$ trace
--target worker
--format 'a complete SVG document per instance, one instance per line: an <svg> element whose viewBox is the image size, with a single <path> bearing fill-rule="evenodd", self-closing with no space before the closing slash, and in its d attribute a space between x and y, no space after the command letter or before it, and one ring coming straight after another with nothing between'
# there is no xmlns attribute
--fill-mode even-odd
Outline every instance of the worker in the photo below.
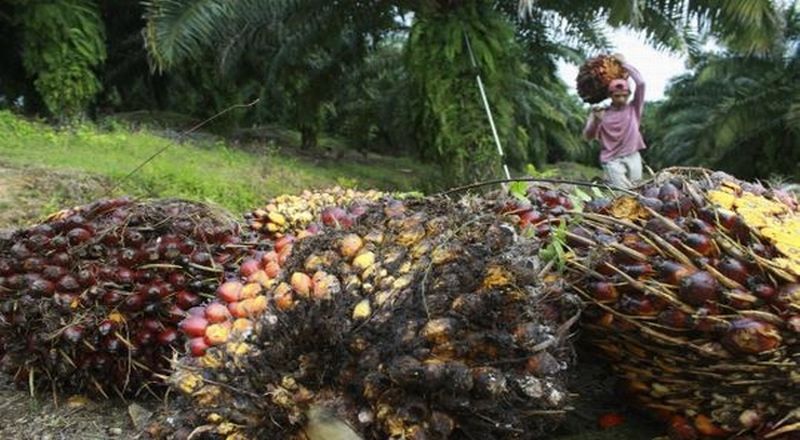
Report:
<svg viewBox="0 0 800 440"><path fill-rule="evenodd" d="M642 178L642 161L639 151L646 148L640 129L640 123L644 106L645 84L638 70L629 64L621 54L611 55L620 62L636 85L633 99L629 102L631 93L627 79L613 79L608 86L608 93L611 103L608 107L594 107L584 129L583 135L587 140L598 139L601 145L600 161L604 170L606 181L614 187L629 188Z"/></svg>

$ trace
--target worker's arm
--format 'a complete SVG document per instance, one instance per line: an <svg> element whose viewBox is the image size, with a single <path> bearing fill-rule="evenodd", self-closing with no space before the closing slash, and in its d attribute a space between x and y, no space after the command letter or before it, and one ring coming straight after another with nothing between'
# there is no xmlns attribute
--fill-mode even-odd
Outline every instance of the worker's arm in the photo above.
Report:
<svg viewBox="0 0 800 440"><path fill-rule="evenodd" d="M583 135L586 140L591 140L596 138L599 130L600 123L602 119L603 109L593 108L590 116L583 131Z"/></svg>
<svg viewBox="0 0 800 440"><path fill-rule="evenodd" d="M639 71L631 65L625 62L621 65L626 69L636 86L634 96L631 105L634 107L637 117L641 118L641 116L643 111L645 95L645 83Z"/></svg>

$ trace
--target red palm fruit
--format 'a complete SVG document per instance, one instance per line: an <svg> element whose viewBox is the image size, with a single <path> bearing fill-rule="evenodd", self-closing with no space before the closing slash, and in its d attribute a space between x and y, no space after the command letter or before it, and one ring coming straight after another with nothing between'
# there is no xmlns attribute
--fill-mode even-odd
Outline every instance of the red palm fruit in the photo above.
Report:
<svg viewBox="0 0 800 440"><path fill-rule="evenodd" d="M135 347L141 348L150 345L154 338L154 334L150 331L143 328L136 332L132 341Z"/></svg>
<svg viewBox="0 0 800 440"><path fill-rule="evenodd" d="M638 234L632 233L628 233L623 236L622 243L626 246L638 252L647 256L652 256L657 254L658 252L654 247L642 239Z"/></svg>
<svg viewBox="0 0 800 440"><path fill-rule="evenodd" d="M275 240L274 247L275 251L280 254L283 249L292 244L295 240L295 236L291 234L287 234Z"/></svg>
<svg viewBox="0 0 800 440"><path fill-rule="evenodd" d="M179 307L183 309L187 309L200 304L201 298L197 294L187 291L183 290L176 293L175 298L176 303Z"/></svg>
<svg viewBox="0 0 800 440"><path fill-rule="evenodd" d="M391 200L384 206L384 212L387 217L394 218L401 216L406 210L405 206L403 202L398 200Z"/></svg>
<svg viewBox="0 0 800 440"><path fill-rule="evenodd" d="M620 425L624 423L624 419L622 415L618 413L605 413L598 418L598 426L602 429L609 429Z"/></svg>
<svg viewBox="0 0 800 440"><path fill-rule="evenodd" d="M174 323L178 323L182 321L187 315L187 313L175 304L173 304L167 307L166 314L166 319L170 322Z"/></svg>
<svg viewBox="0 0 800 440"><path fill-rule="evenodd" d="M607 198L599 198L588 202L584 205L584 209L588 212L600 214L607 214L611 206L611 200Z"/></svg>
<svg viewBox="0 0 800 440"><path fill-rule="evenodd" d="M179 334L175 328L171 327L166 327L157 334L156 341L161 345L168 346L173 344L179 339Z"/></svg>
<svg viewBox="0 0 800 440"><path fill-rule="evenodd" d="M653 210L660 213L663 208L663 202L657 198L646 197L642 197L638 199L642 205Z"/></svg>
<svg viewBox="0 0 800 440"><path fill-rule="evenodd" d="M195 252L191 254L190 259L192 263L203 266L211 266L213 258L210 253L199 251L201 252Z"/></svg>
<svg viewBox="0 0 800 440"><path fill-rule="evenodd" d="M680 190L673 184L668 182L664 184L659 188L658 197L661 201L665 202L672 201L677 201L682 195Z"/></svg>
<svg viewBox="0 0 800 440"><path fill-rule="evenodd" d="M159 320L152 318L148 318L141 322L142 327L154 333L158 333L164 328L163 324Z"/></svg>
<svg viewBox="0 0 800 440"><path fill-rule="evenodd" d="M243 287L242 283L235 281L227 281L221 285L217 290L217 296L223 301L227 303L235 302L241 299L241 296Z"/></svg>
<svg viewBox="0 0 800 440"><path fill-rule="evenodd" d="M187 281L186 275L180 272L174 272L169 275L167 279L168 283L177 288L186 287Z"/></svg>
<svg viewBox="0 0 800 440"><path fill-rule="evenodd" d="M208 326L208 321L201 316L190 316L182 321L179 326L182 331L189 337L203 337Z"/></svg>
<svg viewBox="0 0 800 440"><path fill-rule="evenodd" d="M101 302L105 305L111 307L115 306L121 302L125 297L125 295L122 291L112 290L105 293L101 298Z"/></svg>
<svg viewBox="0 0 800 440"><path fill-rule="evenodd" d="M685 236L684 242L687 246L704 256L711 256L716 254L716 248L712 239L706 235L694 233L690 233Z"/></svg>
<svg viewBox="0 0 800 440"><path fill-rule="evenodd" d="M262 286L267 286L270 282L270 278L264 270L260 270L247 277L247 283L256 283Z"/></svg>
<svg viewBox="0 0 800 440"><path fill-rule="evenodd" d="M243 277L248 277L259 270L260 270L260 265L258 260L252 259L247 259L240 265L240 272Z"/></svg>
<svg viewBox="0 0 800 440"><path fill-rule="evenodd" d="M269 278L277 278L280 272L280 267L277 262L278 261L271 261L266 264L266 265L264 270Z"/></svg>
<svg viewBox="0 0 800 440"><path fill-rule="evenodd" d="M721 437L725 438L729 437L732 433L723 429L717 425L708 417L702 414L695 416L694 424L697 430L701 435L709 437Z"/></svg>
<svg viewBox="0 0 800 440"><path fill-rule="evenodd" d="M67 252L57 252L50 257L50 263L56 266L67 267L72 261L72 259Z"/></svg>
<svg viewBox="0 0 800 440"><path fill-rule="evenodd" d="M294 272L291 277L290 283L294 291L301 297L308 298L313 287L312 279L307 274L300 272Z"/></svg>
<svg viewBox="0 0 800 440"><path fill-rule="evenodd" d="M73 325L68 327L64 330L62 334L62 338L68 342L75 344L79 342L83 337L84 330L83 326L77 325Z"/></svg>
<svg viewBox="0 0 800 440"><path fill-rule="evenodd" d="M28 248L23 242L16 242L11 248L11 252L14 257L18 260L22 260L33 256L32 252Z"/></svg>
<svg viewBox="0 0 800 440"><path fill-rule="evenodd" d="M746 284L749 276L749 272L747 266L738 260L727 256L718 263L717 268L723 275L741 284Z"/></svg>
<svg viewBox="0 0 800 440"><path fill-rule="evenodd" d="M48 245L50 241L50 237L40 234L33 234L25 242L28 248L34 251L39 251L37 250L45 249Z"/></svg>
<svg viewBox="0 0 800 440"><path fill-rule="evenodd" d="M115 277L115 281L119 284L125 285L126 284L130 284L134 282L134 273L129 269L124 267L120 267L116 269Z"/></svg>
<svg viewBox="0 0 800 440"><path fill-rule="evenodd" d="M204 336L200 337L195 337L189 340L188 344L191 355L195 357L201 357L205 355L206 351L209 347L205 340Z"/></svg>
<svg viewBox="0 0 800 440"><path fill-rule="evenodd" d="M649 185L642 191L642 195L645 197L650 198L657 198L659 193L659 187L654 185Z"/></svg>
<svg viewBox="0 0 800 440"><path fill-rule="evenodd" d="M335 226L339 224L340 220L346 216L347 212L343 209L339 207L329 207L322 210L321 215L321 220L324 225L329 226Z"/></svg>
<svg viewBox="0 0 800 440"><path fill-rule="evenodd" d="M66 250L69 245L69 241L66 236L60 235L52 238L50 241L49 247L56 250L61 251ZM20 258L25 258L23 257L17 257Z"/></svg>
<svg viewBox="0 0 800 440"><path fill-rule="evenodd" d="M29 257L22 262L22 270L26 272L31 272L40 273L44 270L45 260L37 257Z"/></svg>
<svg viewBox="0 0 800 440"><path fill-rule="evenodd" d="M141 310L144 308L146 301L145 295L137 293L129 295L125 298L122 304L122 308L127 311L132 312L136 312Z"/></svg>
<svg viewBox="0 0 800 440"><path fill-rule="evenodd" d="M234 318L244 318L248 317L248 309L243 305L243 301L233 302L228 304L227 308L230 315Z"/></svg>
<svg viewBox="0 0 800 440"><path fill-rule="evenodd" d="M619 300L619 306L620 310L629 315L644 316L654 316L659 313L652 301L648 298L639 296L623 295Z"/></svg>
<svg viewBox="0 0 800 440"><path fill-rule="evenodd" d="M519 226L524 228L524 227L538 223L545 218L539 211L533 209L529 209L531 210L524 211L517 214L519 217Z"/></svg>
<svg viewBox="0 0 800 440"><path fill-rule="evenodd" d="M229 336L230 330L230 325L227 326L223 324L213 324L208 326L204 337L205 341L209 346L213 346L222 344L227 342Z"/></svg>
<svg viewBox="0 0 800 440"><path fill-rule="evenodd" d="M110 334L101 339L100 344L101 348L105 351L111 353L115 353L119 352L123 349L124 345L120 339L114 334Z"/></svg>
<svg viewBox="0 0 800 440"><path fill-rule="evenodd" d="M709 223L699 218L692 218L687 220L687 224L686 225L690 232L708 235L713 235L715 228Z"/></svg>
<svg viewBox="0 0 800 440"><path fill-rule="evenodd" d="M690 315L678 309L670 307L658 314L658 321L662 324L669 327L677 329L689 329L693 327L693 322Z"/></svg>
<svg viewBox="0 0 800 440"><path fill-rule="evenodd" d="M224 322L230 319L231 316L227 307L221 303L215 302L208 305L205 310L205 317L209 323L217 323Z"/></svg>
<svg viewBox="0 0 800 440"><path fill-rule="evenodd" d="M262 265L266 266L269 262L273 262L277 263L278 255L276 251L275 250L271 250L264 253L261 258Z"/></svg>
<svg viewBox="0 0 800 440"><path fill-rule="evenodd" d="M558 206L559 202L559 193L554 190L546 190L541 194L540 200L546 205L550 207Z"/></svg>
<svg viewBox="0 0 800 440"><path fill-rule="evenodd" d="M692 319L694 326L694 330L706 333L716 332L727 325L714 317L720 313L716 305L708 304L707 307L702 307L698 308Z"/></svg>
<svg viewBox="0 0 800 440"><path fill-rule="evenodd" d="M338 227L343 229L347 229L351 228L354 224L355 222L355 218L349 214L347 214L338 220Z"/></svg>
<svg viewBox="0 0 800 440"><path fill-rule="evenodd" d="M645 230L650 231L661 236L665 235L668 233L672 232L672 230L667 223L663 220L659 218L652 218L645 223L644 228Z"/></svg>
<svg viewBox="0 0 800 440"><path fill-rule="evenodd" d="M716 279L709 273L705 271L699 271L683 279L680 284L679 291L679 297L685 302L691 305L698 306L703 305L707 302L717 300L719 296L719 285Z"/></svg>
<svg viewBox="0 0 800 440"><path fill-rule="evenodd" d="M768 284L761 282L751 283L751 291L758 297L766 301L771 301L777 297L777 290L772 286Z"/></svg>
<svg viewBox="0 0 800 440"><path fill-rule="evenodd" d="M80 286L85 288L95 284L96 280L94 275L91 270L85 268L78 271L76 275L77 280Z"/></svg>
<svg viewBox="0 0 800 440"><path fill-rule="evenodd" d="M657 265L660 279L664 282L673 285L679 285L682 280L688 276L696 272L697 270L691 267L686 266L674 261L666 260Z"/></svg>
<svg viewBox="0 0 800 440"><path fill-rule="evenodd" d="M595 300L605 303L610 302L615 302L619 298L619 294L614 284L607 281L597 281L599 282L594 282L589 285L589 292Z"/></svg>
<svg viewBox="0 0 800 440"><path fill-rule="evenodd" d="M770 259L775 257L773 250L769 247L758 241L753 241L750 245L750 249L756 254L762 257L766 258L770 258Z"/></svg>
<svg viewBox="0 0 800 440"><path fill-rule="evenodd" d="M201 306L195 306L185 311L186 315L189 316L195 316L204 317L205 311L205 307Z"/></svg>
<svg viewBox="0 0 800 440"><path fill-rule="evenodd" d="M99 335L104 336L109 334L116 328L117 324L113 320L107 319L100 323L97 327L97 331Z"/></svg>
<svg viewBox="0 0 800 440"><path fill-rule="evenodd" d="M651 264L647 263L635 263L633 264L625 265L621 265L620 268L623 272L634 278L639 279L646 278L656 274Z"/></svg>
<svg viewBox="0 0 800 440"><path fill-rule="evenodd" d="M542 239L548 237L551 231L551 227L549 224L545 223L540 223L540 224L536 226L536 237Z"/></svg>
<svg viewBox="0 0 800 440"><path fill-rule="evenodd" d="M30 283L29 287L31 292L36 295L41 296L48 296L52 295L55 291L55 286L52 282L45 279L39 278Z"/></svg>
<svg viewBox="0 0 800 440"><path fill-rule="evenodd" d="M746 245L750 243L752 239L752 234L749 226L745 222L743 218L737 215L733 221L733 225L730 231L733 236L742 244Z"/></svg>
<svg viewBox="0 0 800 440"><path fill-rule="evenodd" d="M75 278L71 275L68 274L63 276L58 280L57 284L57 288L62 291L75 291L79 289L80 285Z"/></svg>
<svg viewBox="0 0 800 440"><path fill-rule="evenodd" d="M600 274L606 276L613 276L617 275L617 273L614 269L608 262L604 261L603 261L594 269Z"/></svg>
<svg viewBox="0 0 800 440"><path fill-rule="evenodd" d="M800 306L800 283L790 283L782 286L779 291L777 296L774 301L775 305L783 309L787 309Z"/></svg>
<svg viewBox="0 0 800 440"><path fill-rule="evenodd" d="M660 213L664 216L671 219L675 219L679 218L683 214L681 210L680 203L676 200L672 200L668 201L664 201L661 209Z"/></svg>
<svg viewBox="0 0 800 440"><path fill-rule="evenodd" d="M88 241L92 238L91 232L86 229L79 227L77 227L70 230L67 234L67 238L70 244L74 246L84 243Z"/></svg>
<svg viewBox="0 0 800 440"><path fill-rule="evenodd" d="M278 264L283 267L291 254L293 247L294 246L290 244L281 249L281 250L278 255Z"/></svg>
<svg viewBox="0 0 800 440"><path fill-rule="evenodd" d="M800 315L796 315L789 317L786 321L786 327L790 330L796 333L800 333Z"/></svg>
<svg viewBox="0 0 800 440"><path fill-rule="evenodd" d="M670 440L697 440L701 437L692 424L685 417L678 415L674 415L669 422L668 433Z"/></svg>

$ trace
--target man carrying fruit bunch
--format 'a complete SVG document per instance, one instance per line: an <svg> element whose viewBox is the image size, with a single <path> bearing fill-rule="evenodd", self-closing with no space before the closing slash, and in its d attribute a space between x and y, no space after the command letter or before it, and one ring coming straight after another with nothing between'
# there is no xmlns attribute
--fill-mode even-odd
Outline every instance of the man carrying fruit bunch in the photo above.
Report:
<svg viewBox="0 0 800 440"><path fill-rule="evenodd" d="M635 83L634 99L629 103L630 91L627 79L613 79L608 86L608 93L612 103L606 108L594 107L584 129L583 135L587 140L598 139L601 145L600 160L605 173L605 179L610 185L630 189L642 176L642 163L639 151L647 148L640 132L640 122L644 105L645 84L638 70L626 62L621 53L612 56L619 61Z"/></svg>

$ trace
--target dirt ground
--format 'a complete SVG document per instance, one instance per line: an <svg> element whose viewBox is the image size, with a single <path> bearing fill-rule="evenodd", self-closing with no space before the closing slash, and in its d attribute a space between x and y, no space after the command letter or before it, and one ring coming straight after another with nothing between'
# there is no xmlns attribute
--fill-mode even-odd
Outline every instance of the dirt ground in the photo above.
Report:
<svg viewBox="0 0 800 440"><path fill-rule="evenodd" d="M140 429L163 403L157 401L90 400L83 396L56 395L40 390L32 397L28 391L14 386L8 377L0 374L0 440L64 440L137 439L144 438ZM663 430L651 420L631 412L612 392L613 382L602 363L588 354L582 354L572 388L576 391L575 406L562 427L549 438L553 440L638 440L653 439L663 434ZM59 209L89 202L102 196L109 183L100 178L72 172L14 168L0 163L0 236L7 235L12 228L27 225ZM620 413L625 423L612 429L600 430L597 426L598 417L609 412Z"/></svg>

